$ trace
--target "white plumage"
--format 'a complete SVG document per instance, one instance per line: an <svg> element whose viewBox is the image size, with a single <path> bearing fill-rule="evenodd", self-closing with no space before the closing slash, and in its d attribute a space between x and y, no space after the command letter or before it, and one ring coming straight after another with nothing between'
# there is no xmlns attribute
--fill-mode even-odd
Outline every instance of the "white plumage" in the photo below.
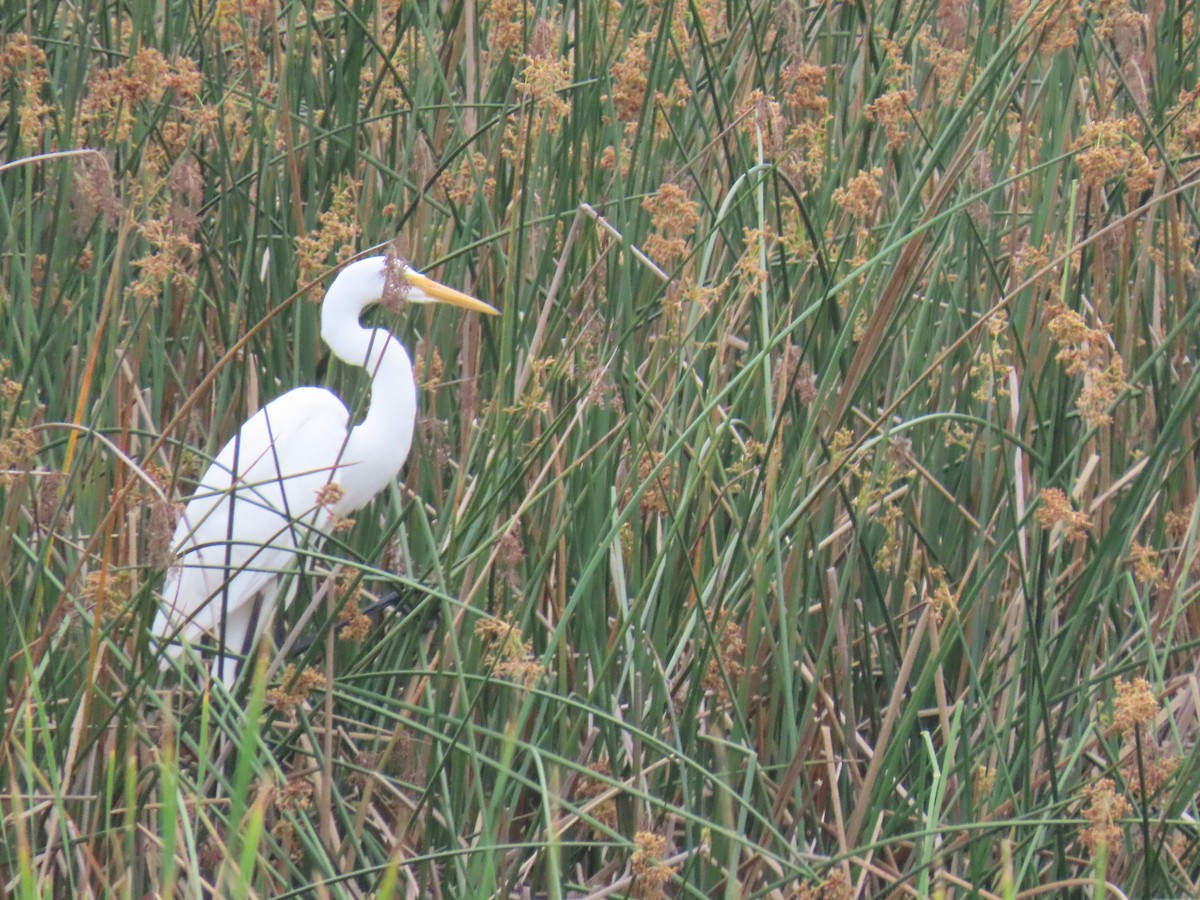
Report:
<svg viewBox="0 0 1200 900"><path fill-rule="evenodd" d="M205 640L226 650L216 661L223 681L231 686L238 671L237 659L270 622L277 602L289 600L296 589L294 577L286 598L278 597L285 577L296 569L298 549L312 549L334 520L363 506L397 477L410 449L417 408L417 391L410 358L401 343L384 329L366 329L358 321L363 310L381 299L385 288L386 258L376 256L351 264L338 275L322 303L322 336L333 353L347 363L364 367L373 375L368 413L359 425L348 428L350 416L345 404L328 389L299 387L275 399L249 419L209 466L183 513L173 538L178 558L164 580L162 603L152 633L165 641L163 667L187 645ZM405 297L409 302L446 302L479 312L496 313L493 308L404 267Z"/></svg>

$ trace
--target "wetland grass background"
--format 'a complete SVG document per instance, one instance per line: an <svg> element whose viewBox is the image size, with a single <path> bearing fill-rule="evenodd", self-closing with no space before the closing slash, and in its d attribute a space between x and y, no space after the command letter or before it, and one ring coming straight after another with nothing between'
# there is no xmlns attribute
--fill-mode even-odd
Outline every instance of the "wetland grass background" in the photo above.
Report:
<svg viewBox="0 0 1200 900"><path fill-rule="evenodd" d="M1197 154L1200 144L1195 3L799 2L748 0L200 3L0 2L0 770L0 897L385 897L589 896L805 898L1056 895L1195 896L1197 889L1197 371ZM162 674L146 642L178 502L242 419L288 387L326 383L362 410L367 381L323 350L316 303L337 262L395 239L420 268L503 309L496 321L422 308L389 323L417 355L423 391L418 437L402 481L310 556L300 604L317 601L311 650L230 698L192 668ZM409 612L355 635L354 605L398 589Z"/></svg>

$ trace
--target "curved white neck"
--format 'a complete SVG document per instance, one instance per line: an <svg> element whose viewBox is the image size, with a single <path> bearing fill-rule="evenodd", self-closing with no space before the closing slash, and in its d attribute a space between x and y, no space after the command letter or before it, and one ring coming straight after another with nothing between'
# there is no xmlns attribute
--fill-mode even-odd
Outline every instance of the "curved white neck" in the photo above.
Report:
<svg viewBox="0 0 1200 900"><path fill-rule="evenodd" d="M383 257L361 260L343 270L327 293L322 310L322 336L332 353L348 364L365 368L373 380L366 418L359 425L351 429L342 460L343 464L370 469L349 480L352 486L338 505L339 512L348 512L360 507L397 476L411 446L417 407L417 392L410 357L399 341L383 328L367 329L359 323L362 309L380 299L384 289ZM394 460L394 464L365 466L364 460Z"/></svg>

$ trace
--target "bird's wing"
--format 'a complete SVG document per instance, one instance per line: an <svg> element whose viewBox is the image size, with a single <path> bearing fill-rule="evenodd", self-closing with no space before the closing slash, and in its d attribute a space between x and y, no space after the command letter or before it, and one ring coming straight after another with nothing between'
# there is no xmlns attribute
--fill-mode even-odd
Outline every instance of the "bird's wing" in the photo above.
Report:
<svg viewBox="0 0 1200 900"><path fill-rule="evenodd" d="M331 512L318 504L318 493L330 482L341 465L349 415L344 403L328 390L312 388L296 388L273 401L249 419L209 466L180 520L173 539L178 558L164 581L162 605L153 629L158 636L196 642L204 635L219 637L223 609L226 616L226 646L240 652L255 596L293 566L296 550L328 525ZM260 620L266 622L275 596L265 590ZM176 656L178 647L167 651Z"/></svg>

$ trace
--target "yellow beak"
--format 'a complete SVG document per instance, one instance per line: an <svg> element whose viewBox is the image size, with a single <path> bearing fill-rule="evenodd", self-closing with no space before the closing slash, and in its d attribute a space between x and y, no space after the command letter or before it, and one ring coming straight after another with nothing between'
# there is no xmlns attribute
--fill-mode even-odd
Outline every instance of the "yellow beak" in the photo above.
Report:
<svg viewBox="0 0 1200 900"><path fill-rule="evenodd" d="M479 313L494 315L498 315L499 311L488 304L454 289L441 284L423 275L408 269L404 274L408 282L434 300L467 309Z"/></svg>

